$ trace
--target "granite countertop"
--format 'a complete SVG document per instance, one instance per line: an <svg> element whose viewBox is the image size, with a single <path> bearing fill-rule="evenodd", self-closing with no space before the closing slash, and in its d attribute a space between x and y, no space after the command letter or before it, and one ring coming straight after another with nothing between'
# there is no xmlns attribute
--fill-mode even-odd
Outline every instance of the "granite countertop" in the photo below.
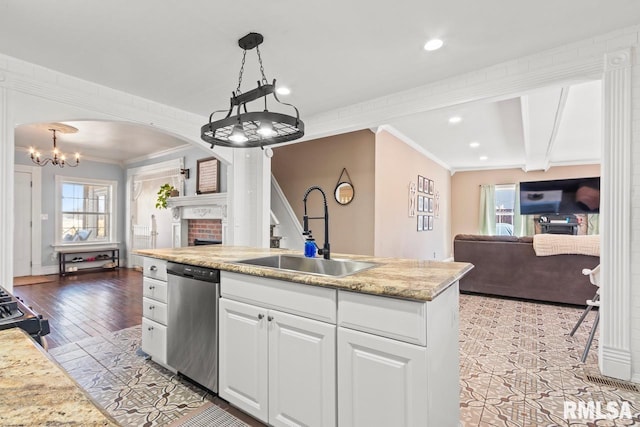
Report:
<svg viewBox="0 0 640 427"><path fill-rule="evenodd" d="M0 426L41 426L45 425L86 426L117 426L119 425L95 405L79 387L25 332L18 328L0 330Z"/></svg>
<svg viewBox="0 0 640 427"><path fill-rule="evenodd" d="M233 272L277 279L318 286L329 287L370 294L423 301L430 301L473 268L473 264L456 262L443 262L395 258L383 258L359 255L332 254L332 259L347 259L372 262L380 265L345 277L330 277L234 263L240 260L279 254L290 254L301 255L299 251L280 249L268 249L215 245L209 246L194 246L170 249L136 250L137 254L175 262L218 269Z"/></svg>

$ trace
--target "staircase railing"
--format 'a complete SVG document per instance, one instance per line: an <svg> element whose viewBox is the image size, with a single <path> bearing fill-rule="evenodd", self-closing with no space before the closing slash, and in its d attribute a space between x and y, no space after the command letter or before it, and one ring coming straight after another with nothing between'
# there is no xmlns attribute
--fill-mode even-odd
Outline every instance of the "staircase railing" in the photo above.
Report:
<svg viewBox="0 0 640 427"><path fill-rule="evenodd" d="M274 176L272 174L271 181L271 211L279 223L277 227L277 234L281 236L280 247L291 249L298 249L303 250L304 244L303 231L302 226L289 202Z"/></svg>

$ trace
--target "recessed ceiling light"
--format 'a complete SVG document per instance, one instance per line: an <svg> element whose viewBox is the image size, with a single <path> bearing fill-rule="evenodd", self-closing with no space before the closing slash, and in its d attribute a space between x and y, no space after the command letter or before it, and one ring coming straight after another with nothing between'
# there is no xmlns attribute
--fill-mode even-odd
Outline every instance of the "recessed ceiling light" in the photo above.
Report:
<svg viewBox="0 0 640 427"><path fill-rule="evenodd" d="M472 141L474 142L470 142L469 145L472 148L476 148L480 146L480 143L476 141Z"/></svg>
<svg viewBox="0 0 640 427"><path fill-rule="evenodd" d="M460 123L462 120L462 118L458 116L453 116L448 119L449 123L454 124Z"/></svg>
<svg viewBox="0 0 640 427"><path fill-rule="evenodd" d="M277 94L282 95L289 95L291 92L289 88L281 86L276 89Z"/></svg>
<svg viewBox="0 0 640 427"><path fill-rule="evenodd" d="M488 156L481 156L478 158L482 161L484 161L488 159Z"/></svg>
<svg viewBox="0 0 640 427"><path fill-rule="evenodd" d="M431 39L424 45L424 49L427 51L434 51L440 49L443 45L444 44L442 40L438 39Z"/></svg>

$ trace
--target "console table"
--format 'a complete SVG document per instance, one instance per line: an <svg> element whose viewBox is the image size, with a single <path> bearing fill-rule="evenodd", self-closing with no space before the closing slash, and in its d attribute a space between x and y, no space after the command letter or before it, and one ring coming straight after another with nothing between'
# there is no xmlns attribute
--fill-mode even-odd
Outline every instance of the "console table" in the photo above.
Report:
<svg viewBox="0 0 640 427"><path fill-rule="evenodd" d="M59 272L59 276L64 276L69 273L75 273L83 271L112 270L118 269L120 265L119 248L102 248L98 249L84 248L66 248L58 250Z"/></svg>
<svg viewBox="0 0 640 427"><path fill-rule="evenodd" d="M558 234L577 235L578 229L578 223L540 223L541 229L541 233L545 234Z"/></svg>

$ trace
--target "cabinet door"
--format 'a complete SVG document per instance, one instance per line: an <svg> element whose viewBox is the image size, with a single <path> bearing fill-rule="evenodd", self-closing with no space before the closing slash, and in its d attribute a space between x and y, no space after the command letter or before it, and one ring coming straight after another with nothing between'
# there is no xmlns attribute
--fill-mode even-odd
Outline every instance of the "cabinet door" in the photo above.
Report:
<svg viewBox="0 0 640 427"><path fill-rule="evenodd" d="M338 423L341 427L354 426L360 427L417 426L427 426L428 385L426 348L370 334L355 331L339 327L338 332L338 394L340 398L338 413Z"/></svg>
<svg viewBox="0 0 640 427"><path fill-rule="evenodd" d="M167 330L165 326L144 317L142 319L142 341L141 346L143 351L151 356L153 360L166 366L167 347L166 342Z"/></svg>
<svg viewBox="0 0 640 427"><path fill-rule="evenodd" d="M268 315L269 341L269 424L276 426L336 426L336 387L335 342L336 326L298 316L270 310Z"/></svg>
<svg viewBox="0 0 640 427"><path fill-rule="evenodd" d="M263 421L268 422L268 359L267 310L262 308L222 298L219 305L220 312L219 339L219 395L224 399L253 416Z"/></svg>

